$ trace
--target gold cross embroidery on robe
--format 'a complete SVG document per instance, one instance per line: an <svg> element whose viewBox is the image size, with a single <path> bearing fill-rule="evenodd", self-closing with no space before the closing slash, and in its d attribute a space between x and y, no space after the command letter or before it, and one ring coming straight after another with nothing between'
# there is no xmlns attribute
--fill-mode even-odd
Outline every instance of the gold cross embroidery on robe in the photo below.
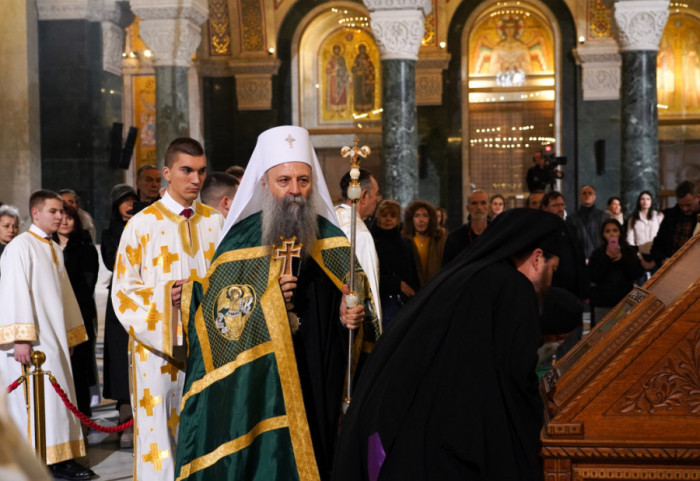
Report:
<svg viewBox="0 0 700 481"><path fill-rule="evenodd" d="M132 266L137 266L141 264L142 254L142 249L141 244L137 244L137 246L133 247L127 244L126 249L127 258Z"/></svg>
<svg viewBox="0 0 700 481"><path fill-rule="evenodd" d="M141 297L142 298L143 304L149 304L151 298L153 294L153 289L154 288L150 287L149 288L145 288L136 290L135 289L134 294Z"/></svg>
<svg viewBox="0 0 700 481"><path fill-rule="evenodd" d="M119 254L116 265L117 275L118 279L122 277L126 272L126 268L124 265L122 261L122 256L123 255Z"/></svg>
<svg viewBox="0 0 700 481"><path fill-rule="evenodd" d="M134 352L139 355L139 359L142 363L148 359L148 351L143 344L137 343L135 343L134 348Z"/></svg>
<svg viewBox="0 0 700 481"><path fill-rule="evenodd" d="M162 469L162 461L169 458L170 456L169 450L159 450L158 443L150 443L150 449L148 453L142 456L143 462L146 463L150 462L153 463L154 470L158 471Z"/></svg>
<svg viewBox="0 0 700 481"><path fill-rule="evenodd" d="M171 411L167 424L173 436L175 436L177 432L177 428L180 421L180 417L177 413L177 412L176 408L171 408Z"/></svg>
<svg viewBox="0 0 700 481"><path fill-rule="evenodd" d="M145 409L147 416L153 416L153 410L156 405L161 403L161 396L152 396L150 393L150 388L146 388L144 391L144 396L139 402L139 406Z"/></svg>
<svg viewBox="0 0 700 481"><path fill-rule="evenodd" d="M163 313L158 312L156 305L156 303L151 303L147 314L145 320L147 324L147 329L150 331L155 331L157 323L163 320Z"/></svg>
<svg viewBox="0 0 700 481"><path fill-rule="evenodd" d="M161 246L160 251L161 251L161 255L154 258L153 261L153 266L159 265L163 268L163 273L171 273L171 264L174 262L179 261L179 254L175 253L170 253L167 246Z"/></svg>
<svg viewBox="0 0 700 481"><path fill-rule="evenodd" d="M169 374L171 378L172 383L173 382L177 381L177 377L178 375L179 369L176 365L169 362L168 362L160 368L161 374Z"/></svg>
<svg viewBox="0 0 700 481"><path fill-rule="evenodd" d="M204 279L203 277L198 277L198 273L196 268L191 269L188 281L190 282L194 282L196 281L201 283Z"/></svg>
<svg viewBox="0 0 700 481"><path fill-rule="evenodd" d="M204 250L204 255L207 260L211 261L215 253L216 249L216 247L214 243L209 243L209 249L205 251Z"/></svg>
<svg viewBox="0 0 700 481"><path fill-rule="evenodd" d="M125 313L127 309L131 310L135 312L138 310L138 305L131 299L121 290L117 292L117 297L120 301L120 305L118 309L121 314Z"/></svg>
<svg viewBox="0 0 700 481"><path fill-rule="evenodd" d="M294 237L292 238L283 240L283 248L275 248L275 259L282 259L283 264L281 276L292 276L292 258L300 258L302 245L297 243L295 246L296 238Z"/></svg>
<svg viewBox="0 0 700 481"><path fill-rule="evenodd" d="M163 215L156 206L152 204L150 206L143 210L144 215L145 214L151 214L155 216L158 221L160 221L164 219Z"/></svg>

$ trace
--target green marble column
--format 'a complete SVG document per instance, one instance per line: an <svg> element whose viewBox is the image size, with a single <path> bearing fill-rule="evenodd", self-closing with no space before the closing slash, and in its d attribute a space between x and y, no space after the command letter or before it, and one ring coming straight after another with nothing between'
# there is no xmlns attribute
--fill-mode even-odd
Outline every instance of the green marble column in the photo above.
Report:
<svg viewBox="0 0 700 481"><path fill-rule="evenodd" d="M416 198L418 191L418 155L417 114L415 94L415 61L411 60L382 60L383 86L383 113L382 117L383 133L384 167L384 197L394 199L404 206Z"/></svg>

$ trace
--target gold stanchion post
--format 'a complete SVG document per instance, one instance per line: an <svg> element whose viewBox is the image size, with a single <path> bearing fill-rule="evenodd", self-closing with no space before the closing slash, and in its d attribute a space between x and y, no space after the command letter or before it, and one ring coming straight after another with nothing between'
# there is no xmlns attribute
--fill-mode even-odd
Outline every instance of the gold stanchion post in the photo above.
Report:
<svg viewBox="0 0 700 481"><path fill-rule="evenodd" d="M47 358L42 351L33 351L31 355L31 361L35 368L31 373L33 377L34 409L34 428L35 450L38 456L46 463L46 446L45 427L44 384L44 371L40 368Z"/></svg>

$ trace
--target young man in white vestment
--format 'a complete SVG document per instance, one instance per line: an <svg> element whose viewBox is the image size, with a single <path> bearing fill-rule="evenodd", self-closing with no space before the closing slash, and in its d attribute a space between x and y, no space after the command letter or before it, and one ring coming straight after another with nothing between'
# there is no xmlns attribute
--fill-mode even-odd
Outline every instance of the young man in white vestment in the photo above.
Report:
<svg viewBox="0 0 700 481"><path fill-rule="evenodd" d="M0 263L0 368L5 379L14 381L22 374L23 366L29 366L32 350L42 351L47 357L42 369L51 372L72 402L76 401L70 358L72 347L87 340L81 313L64 266L62 249L50 238L58 229L63 219L63 201L57 193L41 189L31 195L29 205L33 222L28 231L18 236L5 247ZM73 458L85 456L86 452L79 420L69 412L45 379L46 461L55 477L59 479L79 480L90 479L94 473L75 462ZM33 443L33 406L28 411L25 400L25 389L29 389L26 383L8 395L8 411L22 433L27 433L29 441Z"/></svg>
<svg viewBox="0 0 700 481"><path fill-rule="evenodd" d="M180 295L184 282L204 278L214 253L224 219L218 212L196 200L206 176L206 160L202 146L194 139L180 138L173 141L166 151L163 176L169 183L163 197L132 217L122 233L113 276L112 299L116 315L130 336L131 390L135 424L134 461L134 481L173 480L180 406L184 378L184 352L180 311Z"/></svg>

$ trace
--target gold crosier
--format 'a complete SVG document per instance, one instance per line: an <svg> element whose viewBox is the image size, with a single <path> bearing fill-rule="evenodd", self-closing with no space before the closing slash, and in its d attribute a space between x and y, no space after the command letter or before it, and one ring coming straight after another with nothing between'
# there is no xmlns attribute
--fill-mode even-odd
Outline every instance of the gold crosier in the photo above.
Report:
<svg viewBox="0 0 700 481"><path fill-rule="evenodd" d="M350 202L351 206L350 255L350 266L348 280L349 293L345 297L346 308L352 308L358 305L359 299L355 289L355 268L357 203L361 196L361 187L359 182L360 172L360 160L368 157L371 152L368 146L358 147L359 139L355 135L353 148L347 146L341 147L341 156L350 160L351 164L350 171L351 180L347 192L347 198ZM343 402L343 414L347 411L351 400L353 353L353 344L354 330L348 329L348 343L347 366L346 380L347 384L346 388L347 394Z"/></svg>

